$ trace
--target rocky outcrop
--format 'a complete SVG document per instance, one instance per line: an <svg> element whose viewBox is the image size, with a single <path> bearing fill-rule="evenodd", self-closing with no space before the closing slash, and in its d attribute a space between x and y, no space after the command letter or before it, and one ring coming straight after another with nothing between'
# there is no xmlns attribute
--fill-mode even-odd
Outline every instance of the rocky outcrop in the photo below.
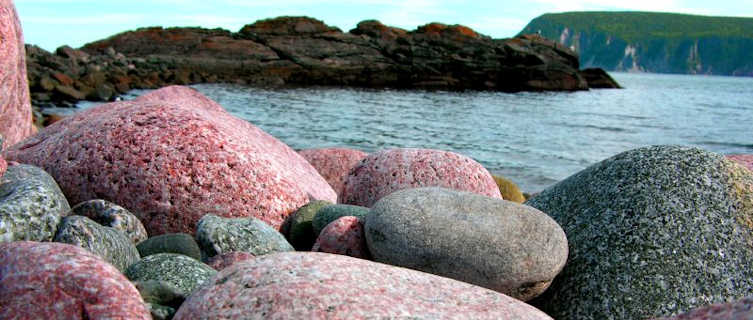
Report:
<svg viewBox="0 0 753 320"><path fill-rule="evenodd" d="M570 12L545 14L534 19L523 29L522 33L537 33L550 39L555 39L561 44L573 49L579 54L581 65L585 67L597 67L612 71L647 72L681 74L706 74L736 76L753 76L753 19L741 17L719 17L658 12Z"/></svg>
<svg viewBox="0 0 753 320"><path fill-rule="evenodd" d="M412 31L389 27L373 20L360 22L355 29L345 33L318 20L305 17L282 17L254 22L235 33L220 29L150 27L122 33L87 45L80 50L62 47L53 54L28 45L30 83L35 103L42 104L46 101L107 100L133 88L153 88L169 84L178 84L223 82L267 86L292 85L326 85L374 87L449 89L454 90L474 89L507 91L588 90L588 84L579 71L578 57L572 50L536 36L526 36L509 39L492 39L463 26L431 23Z"/></svg>

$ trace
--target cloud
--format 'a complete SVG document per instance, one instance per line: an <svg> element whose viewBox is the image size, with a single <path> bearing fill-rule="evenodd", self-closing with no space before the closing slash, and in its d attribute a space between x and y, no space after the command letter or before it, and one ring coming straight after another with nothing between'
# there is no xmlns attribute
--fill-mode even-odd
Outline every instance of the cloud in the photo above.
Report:
<svg viewBox="0 0 753 320"><path fill-rule="evenodd" d="M634 11L658 11L662 12L699 13L698 10L693 10L688 8L683 1L677 0L633 0L629 1L619 0L534 0L532 1L542 4L549 10L554 12L577 11L617 10Z"/></svg>
<svg viewBox="0 0 753 320"><path fill-rule="evenodd" d="M138 22L144 20L147 16L140 14L105 14L103 15L81 16L52 17L50 16L32 16L23 18L23 23L56 25L111 25Z"/></svg>
<svg viewBox="0 0 753 320"><path fill-rule="evenodd" d="M193 25L205 27L222 27L242 25L249 22L247 18L233 16L215 15L205 14L200 14L196 15L187 15L167 16L166 19L170 24L177 25Z"/></svg>
<svg viewBox="0 0 753 320"><path fill-rule="evenodd" d="M474 22L467 24L467 26L482 34L494 37L507 36L514 36L524 28L530 21L528 20L516 18L494 17L486 17L479 19L474 19Z"/></svg>
<svg viewBox="0 0 753 320"><path fill-rule="evenodd" d="M413 0L411 1L381 1L389 4L386 8L376 14L376 19L386 24L390 25L399 26L408 29L413 29L418 26L435 21L427 21L427 17L440 17L449 13L443 9L440 1L420 0Z"/></svg>

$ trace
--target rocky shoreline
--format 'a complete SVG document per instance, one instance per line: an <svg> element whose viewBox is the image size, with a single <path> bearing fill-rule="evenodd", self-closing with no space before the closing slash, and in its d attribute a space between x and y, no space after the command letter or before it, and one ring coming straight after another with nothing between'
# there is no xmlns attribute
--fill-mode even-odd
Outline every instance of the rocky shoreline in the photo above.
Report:
<svg viewBox="0 0 753 320"><path fill-rule="evenodd" d="M237 319L260 318L293 319L409 318L414 319L643 319L671 316L675 319L739 319L753 317L750 294L753 286L753 177L750 154L727 157L696 148L677 146L652 146L626 151L595 164L526 200L511 181L494 176L473 159L443 150L401 148L370 153L342 148L295 150L250 123L229 114L217 103L186 86L167 86L132 100L103 104L65 118L37 132L33 130L20 24L11 0L0 0L0 38L12 45L0 49L0 102L0 270L0 319Z"/></svg>
<svg viewBox="0 0 753 320"><path fill-rule="evenodd" d="M32 45L26 45L29 84L33 105L43 107L49 105L69 105L81 100L108 101L132 89L153 89L173 84L182 85L198 83L234 83L258 86L342 86L413 89L526 91L570 91L594 88L619 88L618 84L602 70L579 70L578 56L572 51L554 42L535 35L529 35L508 39L492 39L461 25L427 24L412 31L386 26L374 20L360 22L355 29L345 33L318 20L305 17L281 17L256 22L246 26L236 33L220 29L184 28L144 28L119 34L87 45L78 50L65 46L51 53Z"/></svg>

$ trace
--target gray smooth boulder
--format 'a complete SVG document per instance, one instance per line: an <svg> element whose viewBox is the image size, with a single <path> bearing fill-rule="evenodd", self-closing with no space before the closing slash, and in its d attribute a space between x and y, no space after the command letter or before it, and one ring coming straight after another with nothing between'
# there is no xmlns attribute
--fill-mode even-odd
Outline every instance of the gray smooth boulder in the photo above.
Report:
<svg viewBox="0 0 753 320"><path fill-rule="evenodd" d="M201 218L198 224L196 234L196 238L199 245L208 258L228 252L239 251L251 253L256 256L259 256L275 252L294 251L294 248L290 245L282 234L261 220L252 217L246 218L223 218L211 214L207 214Z"/></svg>
<svg viewBox="0 0 753 320"><path fill-rule="evenodd" d="M179 290L172 293L178 296L188 296L203 283L215 275L217 271L197 260L181 254L165 253L161 253L145 257L137 263L130 266L124 273L129 280L134 281L165 281Z"/></svg>
<svg viewBox="0 0 753 320"><path fill-rule="evenodd" d="M652 146L624 152L594 165L562 181L529 200L527 204L546 212L558 221L568 235L570 246L570 257L566 266L547 292L534 302L556 319L642 319L676 314L696 307L739 299L753 292L753 173L719 155L696 148L673 146Z"/></svg>
<svg viewBox="0 0 753 320"><path fill-rule="evenodd" d="M71 209L68 202L54 179L42 169L31 165L17 164L8 167L6 172L0 179L0 242L9 242L22 240L39 241L51 241L63 216Z"/></svg>
<svg viewBox="0 0 753 320"><path fill-rule="evenodd" d="M135 246L123 232L114 228L103 226L88 218L83 216L68 216L63 219L54 238L55 242L65 243L84 248L101 257L106 261L112 264L122 272L132 264L137 262L140 258L139 253Z"/></svg>
<svg viewBox="0 0 753 320"><path fill-rule="evenodd" d="M136 244L148 238L145 228L139 219L132 213L126 209L118 205L102 199L96 199L83 202L76 205L71 209L73 215L85 216L104 226L108 226L122 231Z"/></svg>
<svg viewBox="0 0 753 320"><path fill-rule="evenodd" d="M472 193L441 188L419 188L401 190L384 197L375 204L365 219L365 235L369 249L375 261L422 271L466 282L494 290L525 301L542 293L563 267L568 255L566 235L557 223L541 211L524 205Z"/></svg>

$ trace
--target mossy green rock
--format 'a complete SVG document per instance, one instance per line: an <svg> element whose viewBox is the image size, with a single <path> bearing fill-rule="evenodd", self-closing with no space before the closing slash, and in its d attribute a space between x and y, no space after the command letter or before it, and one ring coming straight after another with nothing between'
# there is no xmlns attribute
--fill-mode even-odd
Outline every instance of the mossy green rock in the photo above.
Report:
<svg viewBox="0 0 753 320"><path fill-rule="evenodd" d="M205 264L197 260L181 254L165 253L160 253L145 257L138 262L130 266L125 272L126 277L132 281L147 281L154 280L166 282L181 290L174 294L188 296L203 283L215 275L216 271Z"/></svg>
<svg viewBox="0 0 753 320"><path fill-rule="evenodd" d="M165 281L151 280L145 281L135 281L133 285L137 288L150 312L153 320L172 319L177 310L187 298L187 294L182 290L170 283Z"/></svg>
<svg viewBox="0 0 753 320"><path fill-rule="evenodd" d="M137 246L137 248L142 257L144 257L159 253L171 253L182 254L201 261L201 251L197 243L191 235L184 233L175 233L173 234L166 234L153 237L141 242Z"/></svg>
<svg viewBox="0 0 753 320"><path fill-rule="evenodd" d="M65 217L60 224L54 238L55 242L65 243L84 248L99 256L104 260L110 263L122 272L132 264L137 262L140 258L139 252L128 236L121 230L101 225L87 217L74 215Z"/></svg>
<svg viewBox="0 0 753 320"><path fill-rule="evenodd" d="M344 216L354 216L360 218L364 218L370 213L370 209L366 207L342 204L338 204L336 205L326 206L317 212L313 219L312 224L314 234L318 237L322 230L330 223Z"/></svg>
<svg viewBox="0 0 753 320"><path fill-rule="evenodd" d="M144 281L134 281L133 284L139 292L144 302L149 303L167 306L171 306L175 308L179 307L182 302L188 297L184 291L184 290L178 288L170 282L158 280L146 280Z"/></svg>
<svg viewBox="0 0 753 320"><path fill-rule="evenodd" d="M0 179L0 242L9 242L22 240L37 241L51 241L63 216L70 210L70 206L58 185L52 177L41 168L29 165L20 164L9 166Z"/></svg>
<svg viewBox="0 0 753 320"><path fill-rule="evenodd" d="M291 216L288 234L288 239L290 243L296 250L303 251L310 251L317 237L313 229L312 222L315 215L323 208L334 204L330 202L321 200L315 200L300 208Z"/></svg>
<svg viewBox="0 0 753 320"><path fill-rule="evenodd" d="M196 239L201 249L208 258L225 253L237 251L246 252L259 256L271 253L289 251L295 251L282 234L263 221L252 217L246 218L224 218L212 214L208 214L201 218L197 226Z"/></svg>
<svg viewBox="0 0 753 320"><path fill-rule="evenodd" d="M624 152L594 165L545 190L525 203L551 215L563 228L568 236L570 255L566 266L548 290L534 303L555 319L640 319L672 315L705 305L730 301L750 295L753 290L753 173L719 155L696 148L673 146L652 146Z"/></svg>
<svg viewBox="0 0 753 320"><path fill-rule="evenodd" d="M95 199L80 203L71 208L71 214L76 215L85 216L104 226L112 227L122 231L131 239L134 244L138 244L148 238L145 228L139 219L132 213L126 209L111 202L100 199Z"/></svg>
<svg viewBox="0 0 753 320"><path fill-rule="evenodd" d="M495 182L499 188L503 199L514 202L519 203L523 203L526 199L523 194L515 183L503 177L499 176L493 175Z"/></svg>

